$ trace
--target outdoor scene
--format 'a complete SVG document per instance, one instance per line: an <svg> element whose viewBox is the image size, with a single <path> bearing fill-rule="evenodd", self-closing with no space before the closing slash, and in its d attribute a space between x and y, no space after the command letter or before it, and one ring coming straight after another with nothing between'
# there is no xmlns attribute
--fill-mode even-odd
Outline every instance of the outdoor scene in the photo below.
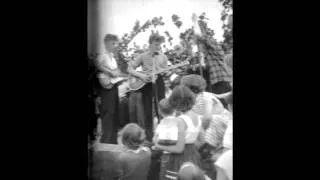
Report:
<svg viewBox="0 0 320 180"><path fill-rule="evenodd" d="M233 144L233 32L233 0L174 0L88 0L87 22L88 88L88 179L130 179L134 180L191 179L232 180Z"/></svg>

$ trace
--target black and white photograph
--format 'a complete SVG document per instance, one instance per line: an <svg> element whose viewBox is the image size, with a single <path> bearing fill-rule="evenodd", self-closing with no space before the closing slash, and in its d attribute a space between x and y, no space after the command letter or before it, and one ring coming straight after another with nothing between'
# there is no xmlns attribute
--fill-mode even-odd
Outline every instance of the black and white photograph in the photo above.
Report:
<svg viewBox="0 0 320 180"><path fill-rule="evenodd" d="M88 165L87 172L89 180L233 180L233 0L87 0L87 36L88 88L87 108L88 128Z"/></svg>

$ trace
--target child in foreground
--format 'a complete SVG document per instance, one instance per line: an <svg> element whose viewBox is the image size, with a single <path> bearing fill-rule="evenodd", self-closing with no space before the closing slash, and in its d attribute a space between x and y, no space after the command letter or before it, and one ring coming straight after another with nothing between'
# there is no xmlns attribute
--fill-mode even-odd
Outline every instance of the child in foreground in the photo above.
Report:
<svg viewBox="0 0 320 180"><path fill-rule="evenodd" d="M159 124L156 128L155 130L155 134L153 139L153 143L161 145L166 146L176 145L178 141L178 121L176 117L175 118L176 112L173 107L169 104L168 99L162 99L159 103L159 111L162 118ZM160 170L159 174L157 178L163 179L165 177L166 169L168 161L166 159L162 158L161 158L163 154L168 154L169 152L164 150L164 151L159 148L156 147L158 146L153 146L153 158L155 155L157 159L161 161L159 166Z"/></svg>
<svg viewBox="0 0 320 180"><path fill-rule="evenodd" d="M162 145L174 145L177 143L178 139L178 132L177 121L175 115L176 115L175 111L171 105L169 103L167 99L162 99L159 103L160 114L163 118L158 125L155 130L155 135L153 139L155 141L157 138L157 142L153 142Z"/></svg>
<svg viewBox="0 0 320 180"><path fill-rule="evenodd" d="M149 148L142 145L146 137L144 130L138 125L134 123L130 123L125 126L119 133L121 141L121 143L125 146L126 150L119 155L120 169L120 180L147 180L148 173L151 161L151 153Z"/></svg>

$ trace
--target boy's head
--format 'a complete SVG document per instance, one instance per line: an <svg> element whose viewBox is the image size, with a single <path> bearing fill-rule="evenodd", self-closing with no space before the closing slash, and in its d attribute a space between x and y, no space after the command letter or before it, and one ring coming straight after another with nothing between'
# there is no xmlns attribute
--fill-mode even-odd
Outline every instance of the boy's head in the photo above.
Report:
<svg viewBox="0 0 320 180"><path fill-rule="evenodd" d="M202 170L198 167L192 163L190 162L185 162L181 167L178 173L178 177L177 180L205 180L205 176Z"/></svg>
<svg viewBox="0 0 320 180"><path fill-rule="evenodd" d="M168 99L165 98L163 99L159 102L159 107L161 116L164 117L171 115L173 115L174 111L173 107L170 105Z"/></svg>
<svg viewBox="0 0 320 180"><path fill-rule="evenodd" d="M152 52L159 52L161 49L161 44L164 43L165 40L163 36L161 36L158 34L152 34L149 38L149 47Z"/></svg>
<svg viewBox="0 0 320 180"><path fill-rule="evenodd" d="M138 149L145 139L146 138L145 131L138 125L134 123L129 123L120 131L119 135L121 136L122 144L129 148L130 149Z"/></svg>
<svg viewBox="0 0 320 180"><path fill-rule="evenodd" d="M110 51L110 52L114 51L118 44L119 40L117 36L112 34L106 34L105 38L104 39L104 43L106 50Z"/></svg>

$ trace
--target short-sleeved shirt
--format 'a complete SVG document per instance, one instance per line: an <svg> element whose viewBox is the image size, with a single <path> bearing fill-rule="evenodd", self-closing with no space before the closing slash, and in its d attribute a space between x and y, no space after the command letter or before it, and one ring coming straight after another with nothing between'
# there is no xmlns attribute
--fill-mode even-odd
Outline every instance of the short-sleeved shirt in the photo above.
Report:
<svg viewBox="0 0 320 180"><path fill-rule="evenodd" d="M195 143L198 138L199 135L201 130L202 125L201 116L198 116L197 121L198 119L198 125L196 126L194 125L192 120L190 116L182 114L182 115L178 116L183 119L187 126L187 129L185 131L185 143L187 144L191 144Z"/></svg>
<svg viewBox="0 0 320 180"><path fill-rule="evenodd" d="M158 142L160 145L159 141L169 141L174 144L178 141L178 124L175 119L177 118L173 116L168 116L161 120L159 125L156 127L155 132L155 136L157 136Z"/></svg>
<svg viewBox="0 0 320 180"><path fill-rule="evenodd" d="M140 66L141 66L143 71L152 71L153 69L153 65L155 66L155 70L157 71L161 69L167 68L168 59L167 59L166 55L162 54L157 55L153 57L152 56L149 52L145 52L140 55L135 59L129 62L129 66L133 67L131 68L136 68Z"/></svg>
<svg viewBox="0 0 320 180"><path fill-rule="evenodd" d="M108 70L116 70L118 67L117 63L114 57L114 54L111 52L105 51L107 52L105 52L99 56L98 56L97 60L100 67L102 68L106 68Z"/></svg>

